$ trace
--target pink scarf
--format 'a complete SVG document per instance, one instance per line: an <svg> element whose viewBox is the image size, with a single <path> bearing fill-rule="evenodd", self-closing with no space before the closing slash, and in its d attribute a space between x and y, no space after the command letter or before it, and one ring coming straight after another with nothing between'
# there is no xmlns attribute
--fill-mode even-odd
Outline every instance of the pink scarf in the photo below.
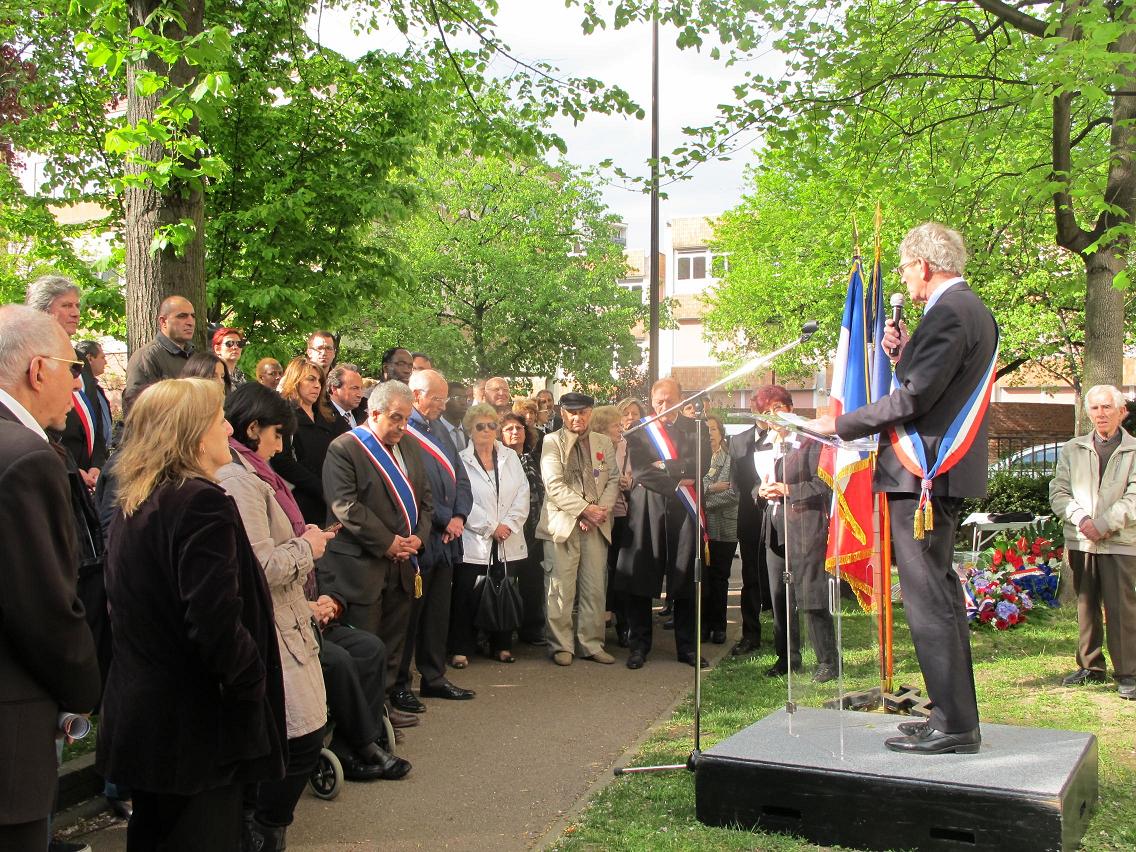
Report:
<svg viewBox="0 0 1136 852"><path fill-rule="evenodd" d="M286 482L255 451L231 437L229 441L230 448L240 454L258 476L272 488L276 500L290 521L294 535L298 537L305 532L306 526L301 512Z"/></svg>

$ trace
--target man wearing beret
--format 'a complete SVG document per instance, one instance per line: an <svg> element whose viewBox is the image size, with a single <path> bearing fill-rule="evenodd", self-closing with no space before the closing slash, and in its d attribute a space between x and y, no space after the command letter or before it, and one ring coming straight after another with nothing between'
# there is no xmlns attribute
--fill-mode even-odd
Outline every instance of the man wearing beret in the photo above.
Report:
<svg viewBox="0 0 1136 852"><path fill-rule="evenodd" d="M546 578L547 614L547 636L553 661L562 666L570 665L574 655L608 665L615 661L603 648L607 551L611 542L612 512L618 493L618 473L615 466L615 447L607 436L588 430L595 400L584 394L572 392L561 396L563 427L544 437L540 471L547 491L536 536L551 543L544 552L551 569Z"/></svg>

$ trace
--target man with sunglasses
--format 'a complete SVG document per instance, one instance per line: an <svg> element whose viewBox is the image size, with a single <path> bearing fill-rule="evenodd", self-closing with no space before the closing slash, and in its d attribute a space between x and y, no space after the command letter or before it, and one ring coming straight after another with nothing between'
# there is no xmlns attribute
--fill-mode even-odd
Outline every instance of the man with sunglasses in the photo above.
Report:
<svg viewBox="0 0 1136 852"><path fill-rule="evenodd" d="M20 520L19 534L5 538L4 600L0 642L0 766L20 768L18 772L0 773L0 849L47 849L48 823L57 784L55 739L60 712L90 713L99 698L100 678L93 640L76 593L78 560L67 473L59 446L49 442L45 429L62 430L72 403L72 392L79 388L82 363L75 359L66 331L52 317L25 305L0 306L0 517Z"/></svg>
<svg viewBox="0 0 1136 852"><path fill-rule="evenodd" d="M157 320L158 329L153 341L141 347L131 355L127 365L126 382L122 397L124 418L140 392L150 385L167 378L178 378L194 349L192 341L196 325L194 306L186 299L177 295L166 298L160 305Z"/></svg>
<svg viewBox="0 0 1136 852"><path fill-rule="evenodd" d="M953 540L964 498L986 496L988 459L985 416L997 353L998 329L992 314L961 277L968 254L961 234L938 223L926 223L910 230L898 247L901 261L897 270L913 302L926 304L918 329L908 338L906 328L890 325L882 343L895 365L896 388L888 396L835 418L829 415L812 422L817 431L850 440L879 432L881 437L874 481L875 491L888 493L895 560L899 570L905 613L933 709L928 721L901 724L902 736L887 739L886 746L893 751L916 754L975 753L981 741L967 621L960 584L952 566Z"/></svg>
<svg viewBox="0 0 1136 852"><path fill-rule="evenodd" d="M238 363L247 343L239 330L227 327L220 327L214 333L212 339L213 352L225 363L230 379L230 385L233 389L247 381L247 376L240 370Z"/></svg>

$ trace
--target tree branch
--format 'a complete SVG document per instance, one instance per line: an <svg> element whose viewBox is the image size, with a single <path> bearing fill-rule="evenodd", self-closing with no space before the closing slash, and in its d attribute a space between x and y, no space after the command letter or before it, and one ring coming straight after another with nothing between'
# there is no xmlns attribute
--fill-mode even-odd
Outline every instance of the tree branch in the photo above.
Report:
<svg viewBox="0 0 1136 852"><path fill-rule="evenodd" d="M1040 37L1044 36L1047 28L1046 22L998 0L972 0L977 6L1017 29L1028 34ZM948 0L948 2L957 2L957 0Z"/></svg>

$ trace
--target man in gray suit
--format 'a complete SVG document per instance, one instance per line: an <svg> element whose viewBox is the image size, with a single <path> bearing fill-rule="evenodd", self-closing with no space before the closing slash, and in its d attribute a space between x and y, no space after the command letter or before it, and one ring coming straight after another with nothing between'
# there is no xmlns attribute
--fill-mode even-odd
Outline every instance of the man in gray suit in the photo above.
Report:
<svg viewBox="0 0 1136 852"><path fill-rule="evenodd" d="M342 527L317 565L320 590L346 602L344 622L380 636L388 650L388 691L395 684L417 584L418 557L432 522L432 498L420 450L415 441L403 441L413 402L411 391L405 384L393 380L376 387L369 401L367 423L335 438L328 450L322 474L324 492L330 513Z"/></svg>
<svg viewBox="0 0 1136 852"><path fill-rule="evenodd" d="M63 430L72 402L72 392L80 387L78 368L67 334L53 317L25 306L0 306L0 516L12 523L19 519L19 535L8 535L0 578L4 590L0 606L0 768L0 850L46 849L48 842L48 820L57 783L55 740L60 712L90 712L98 700L101 682L94 644L76 593L78 558L67 473L59 448L48 440L45 429Z"/></svg>

